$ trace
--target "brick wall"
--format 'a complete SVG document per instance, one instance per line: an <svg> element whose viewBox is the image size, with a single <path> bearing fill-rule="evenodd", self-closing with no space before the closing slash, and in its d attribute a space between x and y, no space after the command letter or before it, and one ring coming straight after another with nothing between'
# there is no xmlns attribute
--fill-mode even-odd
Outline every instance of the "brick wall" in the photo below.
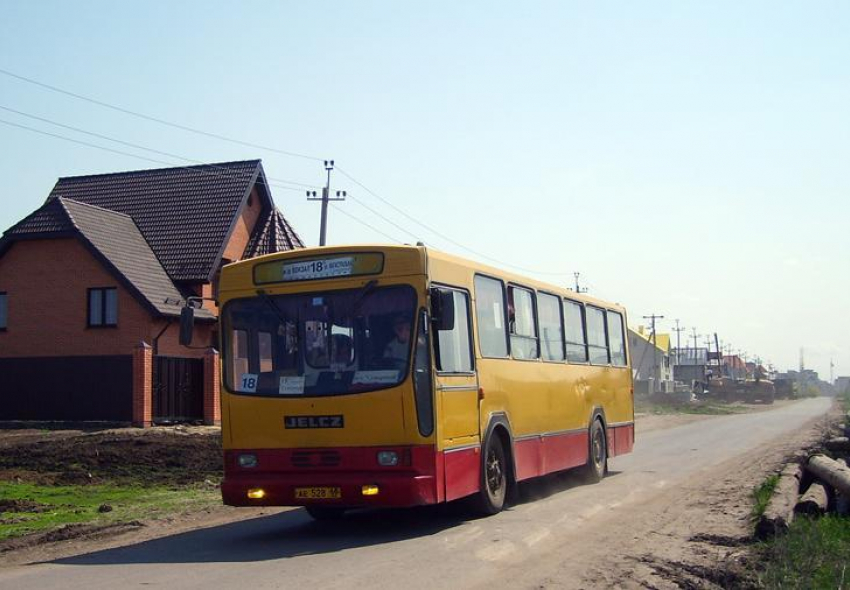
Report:
<svg viewBox="0 0 850 590"><path fill-rule="evenodd" d="M101 355L130 355L140 341L151 343L167 322L161 319L155 320L145 307L75 238L21 241L14 244L0 260L0 290L8 293L8 329L0 332L0 357L84 356ZM87 289L93 287L116 287L118 295L118 326L111 328L87 328ZM159 340L159 354L165 355L202 358L205 351L188 349L178 345L179 322L176 318ZM216 345L212 342L214 325L199 326L193 345L198 346Z"/></svg>
<svg viewBox="0 0 850 590"><path fill-rule="evenodd" d="M249 200L250 206L247 202L235 226L230 241L225 249L223 257L231 261L236 261L241 260L249 239L262 210L262 206L256 188L253 188Z"/></svg>

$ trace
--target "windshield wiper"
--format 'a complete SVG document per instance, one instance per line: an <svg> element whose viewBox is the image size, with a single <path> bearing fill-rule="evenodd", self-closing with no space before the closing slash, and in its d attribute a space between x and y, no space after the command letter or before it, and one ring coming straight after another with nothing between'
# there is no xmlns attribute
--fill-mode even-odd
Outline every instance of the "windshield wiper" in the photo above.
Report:
<svg viewBox="0 0 850 590"><path fill-rule="evenodd" d="M362 304L366 297L373 292L378 280L372 279L365 284L356 294L354 303L352 316L356 316L359 312Z"/></svg>
<svg viewBox="0 0 850 590"><path fill-rule="evenodd" d="M268 304L279 320L281 324L286 325L289 321L284 314L271 298L264 290L258 289L256 294L261 298Z"/></svg>

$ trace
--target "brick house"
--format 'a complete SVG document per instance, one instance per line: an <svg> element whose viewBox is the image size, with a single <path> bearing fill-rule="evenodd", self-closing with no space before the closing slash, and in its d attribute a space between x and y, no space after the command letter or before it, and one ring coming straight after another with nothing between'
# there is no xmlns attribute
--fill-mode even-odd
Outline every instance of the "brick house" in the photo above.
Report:
<svg viewBox="0 0 850 590"><path fill-rule="evenodd" d="M139 425L175 420L219 421L216 309L212 301L197 311L193 349L178 344L180 310L187 296L214 297L220 268L228 262L303 246L301 240L275 206L260 160L61 178L41 207L5 232L0 240L0 420L35 420L132 422Z"/></svg>

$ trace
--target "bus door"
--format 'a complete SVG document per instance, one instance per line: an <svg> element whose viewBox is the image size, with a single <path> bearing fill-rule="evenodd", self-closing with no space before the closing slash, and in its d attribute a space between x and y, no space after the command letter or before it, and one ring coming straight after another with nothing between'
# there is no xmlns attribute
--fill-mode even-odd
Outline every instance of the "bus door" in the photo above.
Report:
<svg viewBox="0 0 850 590"><path fill-rule="evenodd" d="M444 448L473 444L479 442L479 413L478 380L473 361L471 334L469 295L466 291L445 287L435 287L432 291L434 361L436 369L435 385L441 411L439 435L442 439Z"/></svg>

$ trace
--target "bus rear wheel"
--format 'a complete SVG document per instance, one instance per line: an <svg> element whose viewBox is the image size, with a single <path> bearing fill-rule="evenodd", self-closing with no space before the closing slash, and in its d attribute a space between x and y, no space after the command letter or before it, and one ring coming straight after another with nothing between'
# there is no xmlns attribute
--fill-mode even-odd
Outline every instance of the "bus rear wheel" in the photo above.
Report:
<svg viewBox="0 0 850 590"><path fill-rule="evenodd" d="M341 507L329 506L321 506L315 505L313 506L305 506L305 509L312 518L318 521L323 521L336 520L340 518L344 515L346 509Z"/></svg>
<svg viewBox="0 0 850 590"><path fill-rule="evenodd" d="M484 515L492 515L501 511L505 504L508 485L508 469L505 449L501 439L497 434L491 434L487 439L484 447L480 489L477 497L476 507L478 512Z"/></svg>
<svg viewBox="0 0 850 590"><path fill-rule="evenodd" d="M607 471L607 461L608 457L607 448L607 439L604 428L600 419L596 418L592 423L589 432L589 443L587 463L582 468L582 479L588 483L597 483L601 481Z"/></svg>

